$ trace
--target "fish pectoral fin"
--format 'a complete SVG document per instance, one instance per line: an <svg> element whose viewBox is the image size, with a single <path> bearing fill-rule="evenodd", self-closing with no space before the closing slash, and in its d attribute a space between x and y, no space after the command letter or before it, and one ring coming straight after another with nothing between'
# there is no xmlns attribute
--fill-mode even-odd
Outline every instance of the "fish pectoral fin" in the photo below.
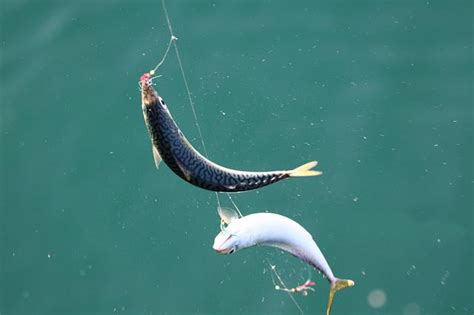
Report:
<svg viewBox="0 0 474 315"><path fill-rule="evenodd" d="M238 212L233 209L222 207L219 206L218 209L218 213L221 219L225 224L229 224L233 221L239 219L240 216L239 216Z"/></svg>
<svg viewBox="0 0 474 315"><path fill-rule="evenodd" d="M156 168L158 169L160 164L162 160L161 156L160 155L156 146L154 145L152 145L152 148L153 156Z"/></svg>
<svg viewBox="0 0 474 315"><path fill-rule="evenodd" d="M185 180L189 182L191 179L191 172L179 162L177 160L176 162L177 166L178 166L182 173L185 179Z"/></svg>
<svg viewBox="0 0 474 315"><path fill-rule="evenodd" d="M288 172L291 177L315 176L317 176L322 174L322 172L320 171L312 170L312 168L316 167L318 163L317 161L311 161L294 169Z"/></svg>

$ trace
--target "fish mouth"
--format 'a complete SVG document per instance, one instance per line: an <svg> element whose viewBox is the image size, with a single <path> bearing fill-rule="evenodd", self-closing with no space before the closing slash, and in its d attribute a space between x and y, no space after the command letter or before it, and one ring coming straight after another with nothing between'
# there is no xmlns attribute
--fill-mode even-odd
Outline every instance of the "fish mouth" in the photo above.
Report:
<svg viewBox="0 0 474 315"><path fill-rule="evenodd" d="M158 101L157 93L156 92L152 86L149 80L149 74L145 74L140 77L139 85L141 90L142 104L144 105L148 105L148 106L156 104Z"/></svg>
<svg viewBox="0 0 474 315"><path fill-rule="evenodd" d="M232 254L235 250L235 248L213 248L216 252L223 255Z"/></svg>
<svg viewBox="0 0 474 315"><path fill-rule="evenodd" d="M150 73L144 73L140 78L138 83L140 88L142 91L150 85L150 81L151 77Z"/></svg>

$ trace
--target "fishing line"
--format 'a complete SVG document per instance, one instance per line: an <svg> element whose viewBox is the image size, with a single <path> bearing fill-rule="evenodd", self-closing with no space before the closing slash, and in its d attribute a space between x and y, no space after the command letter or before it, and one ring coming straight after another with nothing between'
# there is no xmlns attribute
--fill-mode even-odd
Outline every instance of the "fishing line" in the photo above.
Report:
<svg viewBox="0 0 474 315"><path fill-rule="evenodd" d="M196 126L198 131L205 155L208 157L208 155L205 144L203 138L199 122L196 113L194 103L192 99L192 95L190 91L188 83L181 60L178 48L176 42L173 38L177 39L173 32L172 26L170 20L165 4L165 0L162 0L162 4L168 27L171 37L170 43L172 43L174 47L177 59L185 86L194 117ZM167 50L169 50L169 46Z"/></svg>
<svg viewBox="0 0 474 315"><path fill-rule="evenodd" d="M236 210L238 212L239 216L239 217L243 217L243 216L240 210L236 204L233 200L230 194L228 193L226 193L229 199Z"/></svg>
<svg viewBox="0 0 474 315"><path fill-rule="evenodd" d="M164 62L167 56L173 42L177 40L177 37L176 37L172 35L169 42L166 50L160 62L150 71L150 75L154 75L156 71Z"/></svg>
<svg viewBox="0 0 474 315"><path fill-rule="evenodd" d="M269 266L270 266L271 274L272 281L276 290L280 290L280 286L281 286L285 289L283 291L287 292L287 293L290 298L294 303L298 309L301 315L305 315L303 311L297 302L293 295L285 284L283 280L276 269L276 265L271 264L271 263L267 257L266 260ZM279 283L279 285L275 282L274 274L277 278Z"/></svg>
<svg viewBox="0 0 474 315"><path fill-rule="evenodd" d="M194 102L192 96L181 59L178 47L176 43L177 38L174 34L172 26L168 12L166 6L165 0L162 0L162 5L166 20L167 24L171 37L170 41L166 50L165 55L160 63L156 66L154 70L156 70L163 63L170 48L173 43L178 63L185 86L189 102L190 103L194 118L196 127L197 128L201 143L206 157L209 158L201 128L199 122L195 108ZM241 218L243 216L240 210L236 204L233 200L229 193L226 193L229 199L238 213ZM215 192L218 207L221 207L220 199L218 194L219 193Z"/></svg>
<svg viewBox="0 0 474 315"><path fill-rule="evenodd" d="M187 93L188 98L193 114L196 128L197 128L201 143L206 157L209 158L204 140L198 118L196 112L193 100L192 99L192 95L189 86L181 59L178 47L176 43L177 38L174 34L172 26L166 6L165 1L166 0L162 0L162 5L166 20L167 24L171 37L168 47L165 53L165 57L169 50L171 44L173 44L178 63L185 86ZM215 192L216 199L217 201L218 207L221 207L219 196L217 192ZM162 64L163 60L156 66L158 67Z"/></svg>
<svg viewBox="0 0 474 315"><path fill-rule="evenodd" d="M204 140L198 118L196 112L192 96L181 59L178 47L176 42L177 38L174 34L172 26L168 12L166 7L165 0L161 0L164 14L166 19L169 32L171 36L170 41L164 55L162 59L153 70L149 71L151 75L154 75L155 71L159 68L164 61L170 49L171 45L173 45L177 59L180 70L184 83L187 93L188 98L193 114L196 126L205 155L208 159L208 155ZM267 263L268 263L272 271L276 276L282 287L286 289L287 292L291 299L302 315L305 313L303 311L284 283L277 271L276 266L271 264L267 258ZM236 204L233 200L229 193L225 193L240 216L242 218L242 214ZM220 199L218 194L219 193L215 192L218 207L221 207ZM276 289L278 286L275 282L273 275L272 276L272 280Z"/></svg>

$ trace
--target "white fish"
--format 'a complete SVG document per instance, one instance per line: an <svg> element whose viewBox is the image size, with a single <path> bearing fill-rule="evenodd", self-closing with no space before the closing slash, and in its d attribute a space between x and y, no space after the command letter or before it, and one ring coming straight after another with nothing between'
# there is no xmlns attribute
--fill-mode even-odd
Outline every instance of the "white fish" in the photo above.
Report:
<svg viewBox="0 0 474 315"><path fill-rule="evenodd" d="M282 215L271 213L256 213L241 217L233 210L219 207L218 211L221 218L221 231L215 238L213 248L216 252L223 254L230 254L242 249L258 245L263 245L275 247L284 250L306 262L321 272L330 281L330 288L329 297L326 314L330 314L335 293L340 290L354 285L354 281L336 278L321 251L314 240L311 234L298 223Z"/></svg>

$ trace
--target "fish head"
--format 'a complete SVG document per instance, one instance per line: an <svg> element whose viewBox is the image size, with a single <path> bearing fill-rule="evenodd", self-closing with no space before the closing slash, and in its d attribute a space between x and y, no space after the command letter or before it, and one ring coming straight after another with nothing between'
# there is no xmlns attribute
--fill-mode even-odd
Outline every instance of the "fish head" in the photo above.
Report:
<svg viewBox="0 0 474 315"><path fill-rule="evenodd" d="M239 247L239 234L238 228L239 214L235 210L218 206L217 210L221 221L221 226L220 224L221 231L215 238L213 248L216 252L223 254L231 254L235 252Z"/></svg>
<svg viewBox="0 0 474 315"><path fill-rule="evenodd" d="M157 94L155 90L153 89L152 82L151 74L152 73L148 72L142 75L139 80L138 84L141 91L142 103L142 107L150 105L156 103L157 98Z"/></svg>
<svg viewBox="0 0 474 315"><path fill-rule="evenodd" d="M153 80L161 76L160 75L156 76L152 76L156 73L152 70L145 73L140 77L138 84L141 91L142 101L142 107L145 106L154 105L157 103L163 108L167 110L166 104L164 102L153 87Z"/></svg>
<svg viewBox="0 0 474 315"><path fill-rule="evenodd" d="M150 83L151 76L150 72L146 72L140 77L139 82L140 87L142 87L142 88L149 85Z"/></svg>
<svg viewBox="0 0 474 315"><path fill-rule="evenodd" d="M149 70L151 71L147 72L140 76L139 83L139 85L141 89L146 88L152 85L153 85L153 80L158 78L162 76L163 75L154 75L156 74L155 70Z"/></svg>
<svg viewBox="0 0 474 315"><path fill-rule="evenodd" d="M241 241L238 233L232 231L232 229L229 229L230 225L229 225L216 236L214 241L213 248L215 251L221 254L231 254L235 252L240 249L240 243Z"/></svg>
<svg viewBox="0 0 474 315"><path fill-rule="evenodd" d="M232 209L222 207L218 207L218 211L221 221L221 226L220 224L221 231L215 238L213 248L215 251L221 254L231 254L241 249L249 247L253 245L252 232L251 227L249 227L246 217L241 217L240 213Z"/></svg>

